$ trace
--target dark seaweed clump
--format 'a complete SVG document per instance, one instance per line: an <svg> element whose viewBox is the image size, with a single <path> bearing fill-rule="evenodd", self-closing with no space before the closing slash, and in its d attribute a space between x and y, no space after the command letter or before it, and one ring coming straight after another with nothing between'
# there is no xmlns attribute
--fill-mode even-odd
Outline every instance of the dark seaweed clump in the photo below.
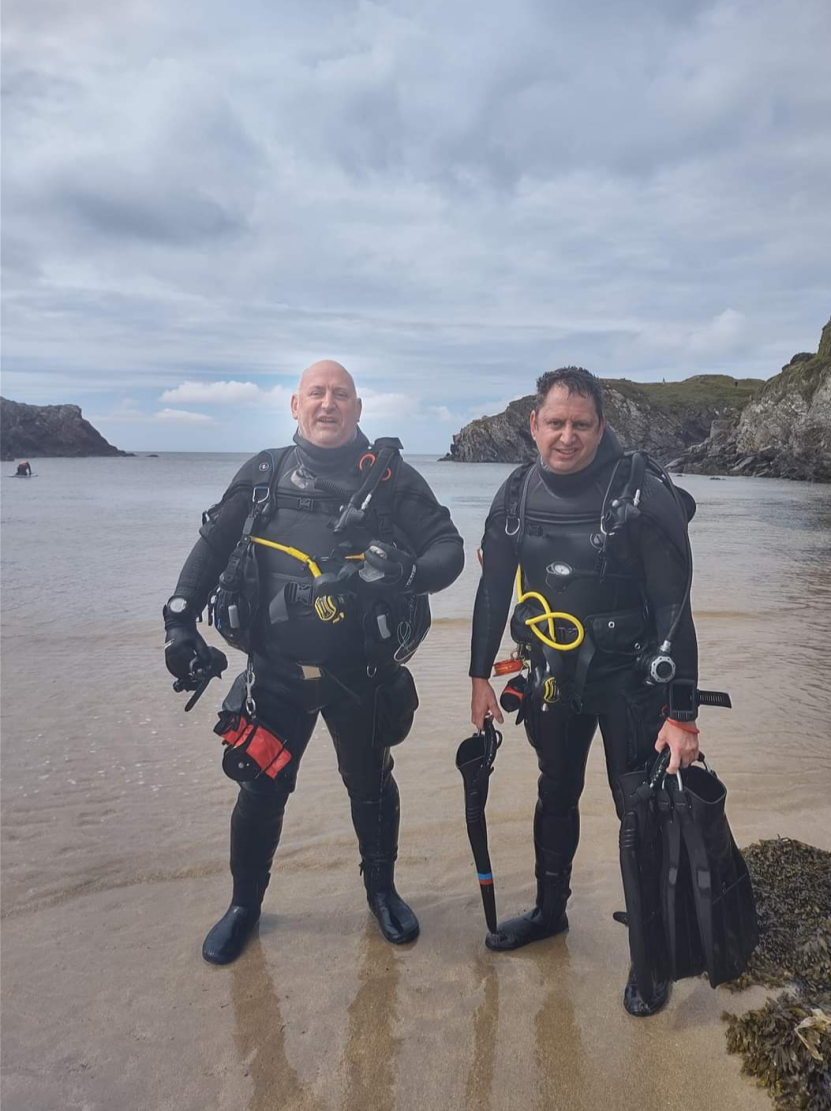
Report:
<svg viewBox="0 0 831 1111"><path fill-rule="evenodd" d="M759 1084L767 1087L779 1107L788 1111L829 1111L831 1104L831 1012L820 1007L811 1007L791 993L783 993L763 1006L740 1017L728 1014L727 1046L729 1052L742 1054L743 1071L757 1078Z"/></svg>
<svg viewBox="0 0 831 1111"><path fill-rule="evenodd" d="M744 853L756 897L760 942L743 976L729 986L736 991L756 983L772 987L789 985L791 990L740 1017L726 1012L728 1050L743 1056L743 1069L769 1090L781 1111L831 1111L831 853L794 840L782 838L754 843Z"/></svg>
<svg viewBox="0 0 831 1111"><path fill-rule="evenodd" d="M753 983L774 987L796 984L801 992L813 995L831 992L831 853L792 839L780 838L755 843L743 851L754 889L760 938L759 944L744 974L729 987L739 991Z"/></svg>

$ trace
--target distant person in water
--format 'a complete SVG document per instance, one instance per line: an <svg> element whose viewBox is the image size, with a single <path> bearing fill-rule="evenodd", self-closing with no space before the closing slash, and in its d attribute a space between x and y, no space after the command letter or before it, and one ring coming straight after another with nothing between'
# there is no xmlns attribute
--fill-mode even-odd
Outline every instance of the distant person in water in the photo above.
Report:
<svg viewBox="0 0 831 1111"><path fill-rule="evenodd" d="M22 461L17 465L16 476L27 477L32 476L32 469L30 463L27 461Z"/></svg>

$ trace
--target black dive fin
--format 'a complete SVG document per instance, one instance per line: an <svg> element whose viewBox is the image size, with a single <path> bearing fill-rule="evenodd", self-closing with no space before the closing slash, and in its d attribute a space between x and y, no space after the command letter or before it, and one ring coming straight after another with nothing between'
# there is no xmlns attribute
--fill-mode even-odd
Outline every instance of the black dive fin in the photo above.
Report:
<svg viewBox="0 0 831 1111"><path fill-rule="evenodd" d="M699 975L707 969L697 920L689 859L682 840L680 815L675 812L669 790L663 789L657 793L657 805L662 831L662 844L661 899L667 949L669 975L673 981Z"/></svg>
<svg viewBox="0 0 831 1111"><path fill-rule="evenodd" d="M661 872L661 833L651 785L647 772L642 770L624 774L618 781L624 807L620 830L620 861L628 921L630 953L638 989L644 1001L653 999L667 977L667 961L660 894Z"/></svg>
<svg viewBox="0 0 831 1111"><path fill-rule="evenodd" d="M758 942L758 929L753 892L746 865L734 841L725 813L726 787L707 766L692 765L677 776L677 789L671 792L674 811L680 827L680 840L689 860L691 896L706 970L712 987L737 978L743 971ZM689 957L691 950L681 948L678 958Z"/></svg>

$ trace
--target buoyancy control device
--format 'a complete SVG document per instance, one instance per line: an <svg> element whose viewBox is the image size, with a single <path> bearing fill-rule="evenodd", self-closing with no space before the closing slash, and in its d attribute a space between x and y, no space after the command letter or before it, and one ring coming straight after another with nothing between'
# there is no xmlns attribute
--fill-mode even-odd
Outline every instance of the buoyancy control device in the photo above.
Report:
<svg viewBox="0 0 831 1111"><path fill-rule="evenodd" d="M327 478L315 478L313 491L290 491L278 485L285 458L292 448L261 452L254 464L257 479L253 488L251 508L238 542L209 601L209 620L230 645L248 654L276 650L303 663L319 664L327 654L356 650L355 638L361 636L368 669L409 660L430 628L430 610L427 595L403 594L374 599L362 591L359 576L364 551L374 539L393 541L393 505L401 442L393 437L378 439L357 463L363 480L352 494ZM332 546L328 554L310 553L276 539L281 506L305 512L323 512L332 531ZM264 584L263 561L271 550L298 563L298 574L278 576L268 573Z"/></svg>
<svg viewBox="0 0 831 1111"><path fill-rule="evenodd" d="M695 502L687 492L676 487L662 466L642 453L624 453L612 470L600 512L559 516L529 510L527 499L533 464L515 470L505 488L505 532L511 537L518 557L517 602L511 621L511 632L522 656L545 664L538 671L548 685L545 702L565 697L578 709L590 667L597 654L636 666L650 683L668 683L676 676L671 643L689 599L692 568L687 526L695 511ZM660 644L654 643L654 623L648 611L639 563L628 540L632 524L643 513L671 540L689 569L684 598ZM662 501L674 519L672 527L646 503L665 487L673 502Z"/></svg>

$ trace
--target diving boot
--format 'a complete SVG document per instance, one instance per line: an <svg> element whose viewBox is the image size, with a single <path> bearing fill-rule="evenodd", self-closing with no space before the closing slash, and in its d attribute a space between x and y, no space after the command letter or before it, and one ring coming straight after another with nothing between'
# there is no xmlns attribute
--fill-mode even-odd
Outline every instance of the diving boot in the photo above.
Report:
<svg viewBox="0 0 831 1111"><path fill-rule="evenodd" d="M260 905L248 906L232 903L225 914L212 928L206 936L202 949L202 956L209 963L220 965L231 963L240 955L250 935L259 921L260 915Z"/></svg>
<svg viewBox="0 0 831 1111"><path fill-rule="evenodd" d="M552 937L569 929L565 906L570 895L569 882L571 869L559 874L547 873L544 878L537 880L537 903L529 912L506 920L498 925L497 930L486 935L485 944L492 951L508 951L520 948L530 943Z"/></svg>
<svg viewBox="0 0 831 1111"><path fill-rule="evenodd" d="M419 935L419 925L415 914L398 893L394 884L394 870L397 857L400 816L399 793L394 777L389 773L384 783L378 800L363 801L353 797L351 801L353 824L358 838L361 861L360 869L363 875L369 908L378 921L382 936L392 944L403 944L414 940Z"/></svg>
<svg viewBox="0 0 831 1111"><path fill-rule="evenodd" d="M670 984L668 980L659 981L654 987L654 991L650 999L645 1000L639 990L635 976L634 968L630 967L629 974L623 997L623 1004L626 1012L634 1017L649 1017L659 1012L667 1003L670 992Z"/></svg>
<svg viewBox="0 0 831 1111"><path fill-rule="evenodd" d="M415 940L420 930L418 921L413 911L397 892L394 883L394 866L393 862L377 863L364 862L361 866L367 895L367 902L370 910L377 919L381 933L387 941L393 944L402 944Z"/></svg>
<svg viewBox="0 0 831 1111"><path fill-rule="evenodd" d="M209 931L203 943L202 956L210 964L225 965L237 959L260 918L262 900L270 879L270 870L281 833L285 798L276 801L267 795L260 795L242 788L231 817L230 862L233 884L231 904L225 914Z"/></svg>

